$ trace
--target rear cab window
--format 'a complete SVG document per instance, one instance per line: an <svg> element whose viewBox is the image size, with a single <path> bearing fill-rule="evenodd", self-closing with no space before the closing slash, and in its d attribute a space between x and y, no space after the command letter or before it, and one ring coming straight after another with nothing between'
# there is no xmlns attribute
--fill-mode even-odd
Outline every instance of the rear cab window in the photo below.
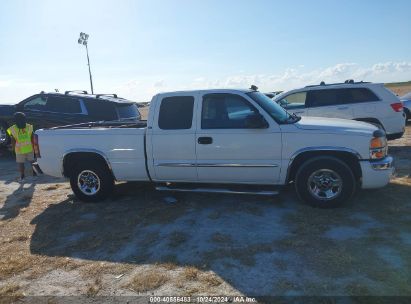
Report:
<svg viewBox="0 0 411 304"><path fill-rule="evenodd" d="M165 130L178 130L191 129L193 121L194 100L194 96L173 96L171 97L166 97L161 100L160 108L159 112L158 125L160 129Z"/></svg>

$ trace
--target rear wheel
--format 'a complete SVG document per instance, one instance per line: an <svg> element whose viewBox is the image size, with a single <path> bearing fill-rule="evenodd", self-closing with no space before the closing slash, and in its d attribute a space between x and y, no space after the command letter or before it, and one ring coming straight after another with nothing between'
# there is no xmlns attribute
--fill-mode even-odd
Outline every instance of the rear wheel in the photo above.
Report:
<svg viewBox="0 0 411 304"><path fill-rule="evenodd" d="M71 187L76 196L82 201L87 202L95 202L103 200L108 197L112 190L114 186L114 180L111 174L106 165L100 162L92 161L87 164L81 164L74 168L72 172L70 177L70 181Z"/></svg>
<svg viewBox="0 0 411 304"><path fill-rule="evenodd" d="M307 203L313 206L323 208L334 208L341 205L352 196L356 188L356 180L352 171L344 162L334 157L318 157L304 163L298 171L296 175L295 185L298 196Z"/></svg>

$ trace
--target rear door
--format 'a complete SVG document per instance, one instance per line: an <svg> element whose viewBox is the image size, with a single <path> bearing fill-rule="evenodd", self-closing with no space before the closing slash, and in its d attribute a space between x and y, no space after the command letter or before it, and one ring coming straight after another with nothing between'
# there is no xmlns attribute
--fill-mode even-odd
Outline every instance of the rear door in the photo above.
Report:
<svg viewBox="0 0 411 304"><path fill-rule="evenodd" d="M353 119L353 109L351 105L347 101L347 91L344 89L319 89L317 90L312 90L308 91L307 96L307 115L310 116L327 117L334 118Z"/></svg>
<svg viewBox="0 0 411 304"><path fill-rule="evenodd" d="M350 103L353 110L353 118L357 118L374 117L382 112L383 114L385 109L381 111L380 107L384 104L379 100L381 99L368 88L349 88L351 89L346 89L347 103Z"/></svg>
<svg viewBox="0 0 411 304"><path fill-rule="evenodd" d="M197 122L196 146L198 174L199 181L209 183L233 183L264 184L274 184L278 182L281 160L281 134L279 125L270 118L267 113L258 110L258 106L248 97L236 94L219 93L202 95L201 108L197 114L199 118ZM268 127L256 128L248 127L246 123L247 116L260 113L268 123Z"/></svg>
<svg viewBox="0 0 411 304"><path fill-rule="evenodd" d="M154 169L154 179L158 181L197 182L195 133L196 129L196 118L193 114L196 108L198 96L197 94L183 93L185 94L172 93L159 97L154 114L153 125L149 127L147 139L148 139L147 145L151 145L152 164L149 165Z"/></svg>

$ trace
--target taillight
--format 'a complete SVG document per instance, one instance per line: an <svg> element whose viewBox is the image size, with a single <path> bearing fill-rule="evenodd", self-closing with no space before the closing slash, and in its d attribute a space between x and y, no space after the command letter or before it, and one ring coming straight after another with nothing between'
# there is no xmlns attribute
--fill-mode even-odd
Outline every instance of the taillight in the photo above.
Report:
<svg viewBox="0 0 411 304"><path fill-rule="evenodd" d="M36 157L39 158L41 157L40 153L40 149L39 145L38 136L37 134L34 134L33 139L33 146Z"/></svg>
<svg viewBox="0 0 411 304"><path fill-rule="evenodd" d="M403 110L403 105L400 101L400 103L395 103L391 104L392 109L396 112L402 112Z"/></svg>

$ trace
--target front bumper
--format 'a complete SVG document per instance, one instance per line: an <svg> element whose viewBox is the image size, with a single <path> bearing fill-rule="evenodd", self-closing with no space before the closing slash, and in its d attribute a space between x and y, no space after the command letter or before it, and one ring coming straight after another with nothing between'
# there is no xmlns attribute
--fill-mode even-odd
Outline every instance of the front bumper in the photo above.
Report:
<svg viewBox="0 0 411 304"><path fill-rule="evenodd" d="M362 188L367 189L383 187L388 184L393 174L394 170L393 159L390 155L384 158L379 160L368 160L360 161L360 164L362 172Z"/></svg>

